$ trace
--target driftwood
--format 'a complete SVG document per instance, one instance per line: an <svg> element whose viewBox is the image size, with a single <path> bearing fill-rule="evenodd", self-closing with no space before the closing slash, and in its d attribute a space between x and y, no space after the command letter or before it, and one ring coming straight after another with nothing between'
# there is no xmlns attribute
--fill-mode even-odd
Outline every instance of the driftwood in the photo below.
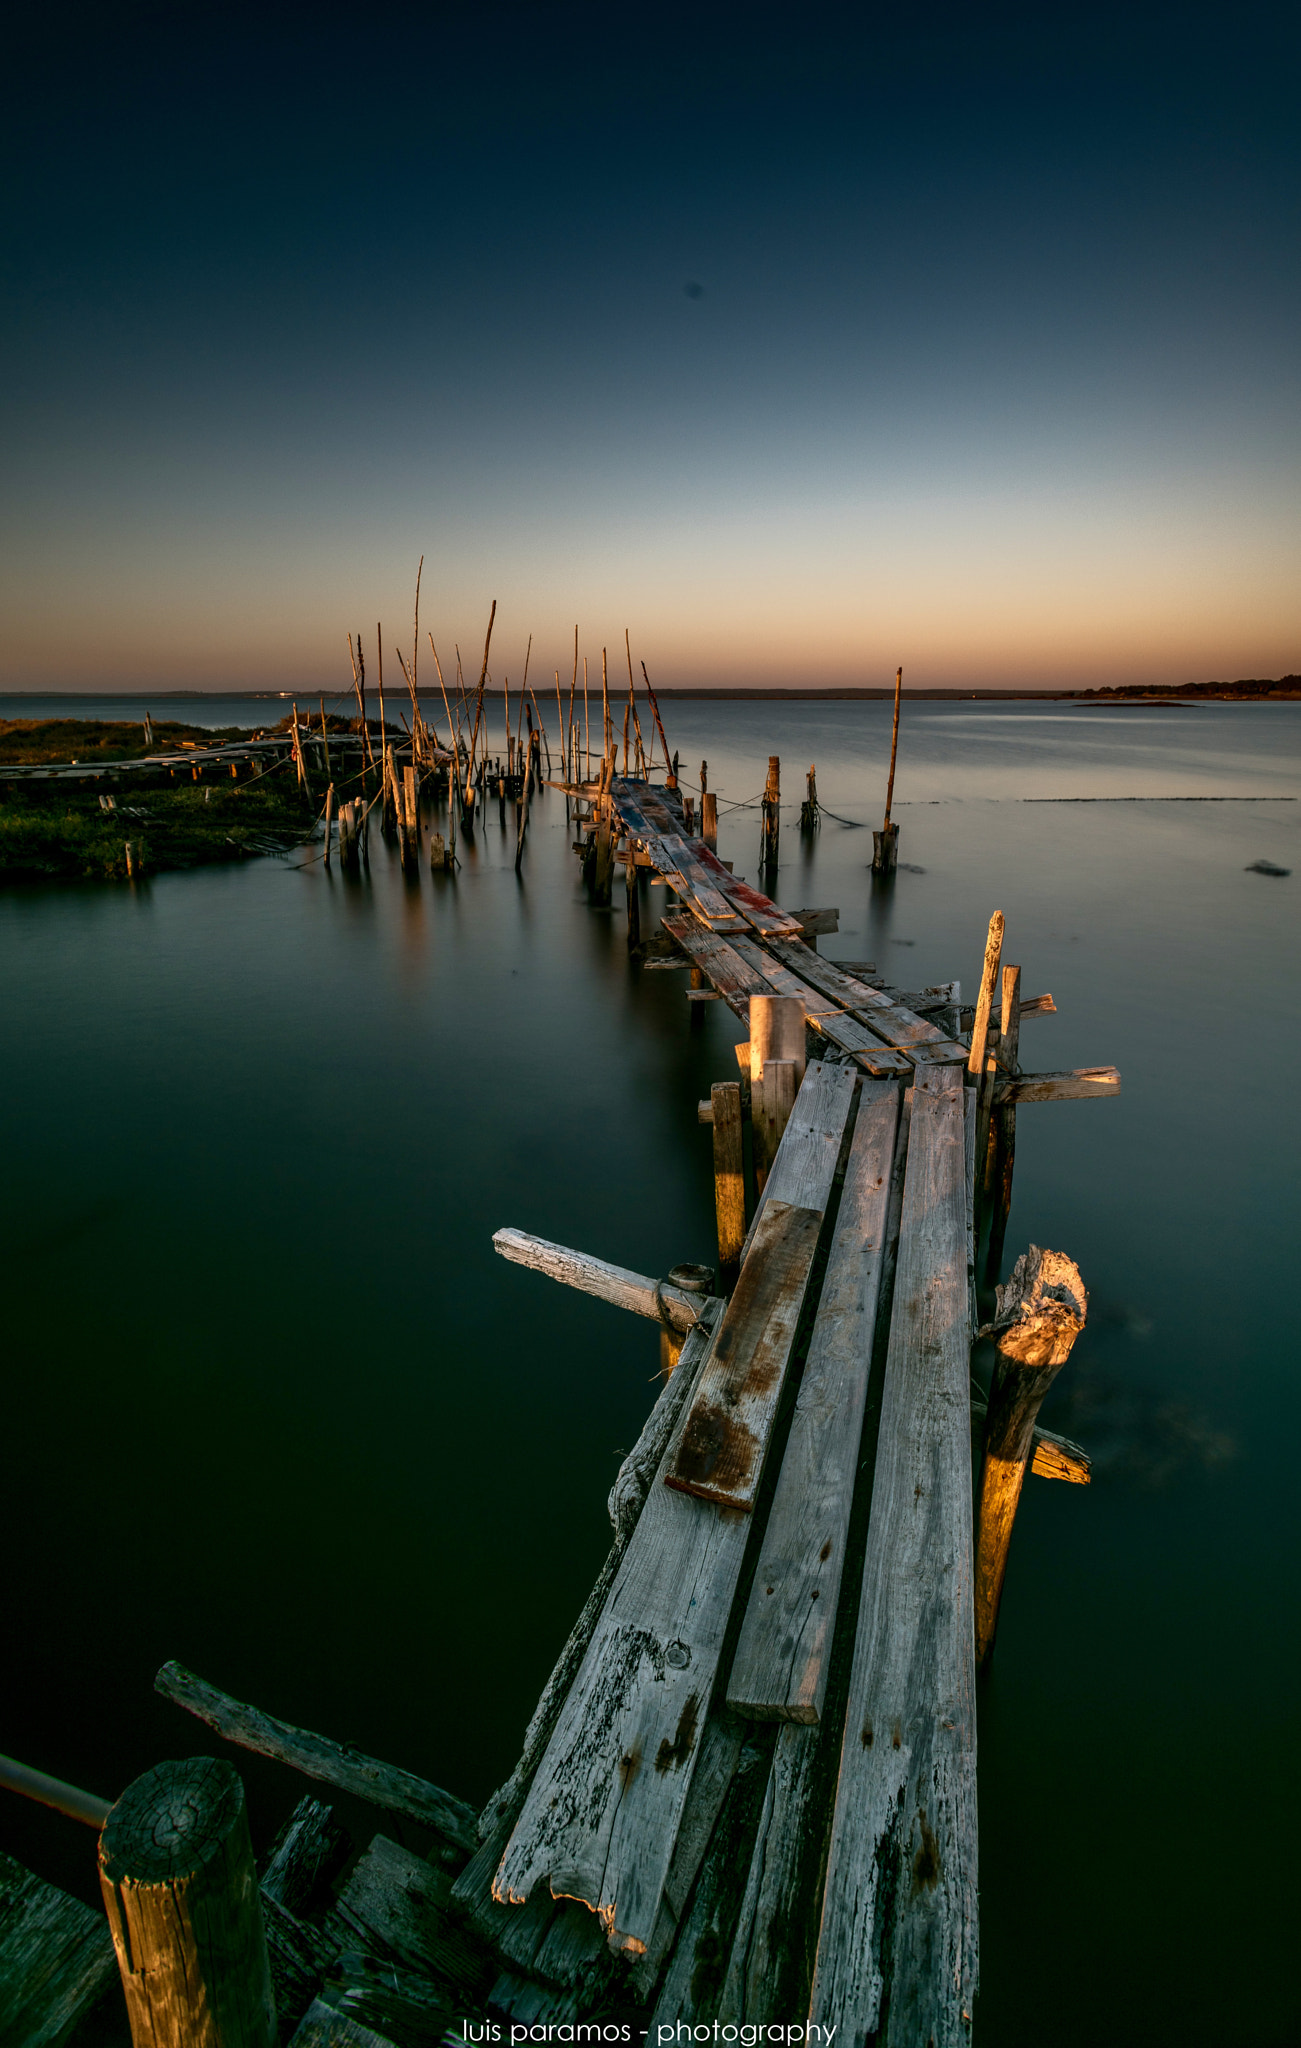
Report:
<svg viewBox="0 0 1301 2048"><path fill-rule="evenodd" d="M1033 1456L1034 1427L1039 1407L1084 1326L1088 1299L1077 1267L1066 1255L1033 1246L1019 1258L1007 1286L998 1289L994 1325L997 1359L988 1405L978 1527L975 1606L977 1661L984 1661L993 1645L1011 1535L1024 1478Z"/></svg>
<svg viewBox="0 0 1301 2048"><path fill-rule="evenodd" d="M1038 1102L1072 1100L1114 1096L1120 1093L1121 1077L1115 1066L1100 1066L1053 1072L1001 1076L994 1084L993 1103L994 1108Z"/></svg>
<svg viewBox="0 0 1301 2048"><path fill-rule="evenodd" d="M695 1325L700 1312L700 1297L602 1260L512 1228L502 1228L493 1234L494 1249L503 1257L571 1287L685 1333Z"/></svg>
<svg viewBox="0 0 1301 2048"><path fill-rule="evenodd" d="M228 1741L296 1769L308 1777L352 1793L378 1807L403 1813L445 1837L468 1854L477 1843L474 1809L433 1784L396 1767L368 1757L348 1746L280 1721L230 1697L174 1661L163 1665L155 1680L155 1690L207 1724Z"/></svg>
<svg viewBox="0 0 1301 2048"><path fill-rule="evenodd" d="M872 2039L883 2048L955 2048L968 2042L977 1963L976 1789L964 1109L961 1070L919 1070L913 1093L909 1151L868 1541L811 2005L813 2021L837 2025L852 2048Z"/></svg>

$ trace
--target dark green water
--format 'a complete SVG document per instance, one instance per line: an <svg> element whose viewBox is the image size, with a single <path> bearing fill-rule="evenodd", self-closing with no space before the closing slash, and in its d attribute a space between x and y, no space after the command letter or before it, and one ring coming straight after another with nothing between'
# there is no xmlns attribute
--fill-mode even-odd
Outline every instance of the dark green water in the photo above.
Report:
<svg viewBox="0 0 1301 2048"><path fill-rule="evenodd" d="M3 1750L110 1796L152 1761L205 1748L202 1729L151 1693L157 1665L175 1655L233 1693L432 1777L477 1803L509 1772L532 1704L608 1545L604 1494L651 1401L655 1330L496 1260L490 1233L509 1222L650 1272L713 1255L709 1143L694 1110L743 1033L719 1003L691 1026L680 977L629 967L623 918L584 905L558 794L538 803L522 880L495 813L456 884L426 874L411 888L374 837L368 882L267 862L115 886L1 892L6 1355L3 1478ZM873 894L869 835L828 822L807 851L786 814L779 897L842 910L828 955L874 959L901 986L977 976L989 912L1001 907L1028 995L1051 989L1060 1014L1025 1024L1025 1065L1118 1064L1122 1098L1023 1111L1008 1258L1032 1238L1076 1256L1092 1294L1089 1325L1042 1418L1094 1449L1092 1488L1030 1484L1019 1518L994 1670L981 1700L982 2043L1287 2043L1297 2037L1291 1955L1297 1786L1295 1178L1301 804L1024 802L1025 797L1296 796L1301 706L1100 712L1068 706L906 707L897 798L906 872ZM705 755L725 801L757 795L771 750L795 799L810 760L831 810L879 823L888 706L665 706L685 770ZM0 1844L52 1879L95 1897L90 1831L0 1794ZM242 1759L258 1836L267 1839L297 1790L284 1772ZM756 879L757 812L724 812L719 851ZM1283 880L1244 871L1260 856L1296 871Z"/></svg>

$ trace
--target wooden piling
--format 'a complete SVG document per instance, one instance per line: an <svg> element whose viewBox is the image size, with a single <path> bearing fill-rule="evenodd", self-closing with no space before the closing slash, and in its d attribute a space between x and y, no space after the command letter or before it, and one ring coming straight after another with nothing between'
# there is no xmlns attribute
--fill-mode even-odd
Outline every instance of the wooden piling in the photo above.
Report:
<svg viewBox="0 0 1301 2048"><path fill-rule="evenodd" d="M811 763L807 775L806 798L801 808L800 821L801 834L811 832L820 822L820 817L816 787L816 765Z"/></svg>
<svg viewBox="0 0 1301 2048"><path fill-rule="evenodd" d="M1018 1260L1007 1285L998 1289L994 1325L997 1358L988 1406L978 1522L975 1579L976 1654L978 1666L992 1652L1011 1536L1024 1477L1032 1459L1036 1417L1046 1393L1068 1357L1087 1315L1087 1296L1078 1268L1068 1256L1032 1246Z"/></svg>
<svg viewBox="0 0 1301 2048"><path fill-rule="evenodd" d="M701 837L709 850L717 852L717 798L716 793L704 790L701 797Z"/></svg>
<svg viewBox="0 0 1301 2048"><path fill-rule="evenodd" d="M768 773L762 805L760 865L764 870L775 871L779 860L780 810L780 757L769 757Z"/></svg>
<svg viewBox="0 0 1301 2048"><path fill-rule="evenodd" d="M891 824L891 813L897 751L901 699L902 671L901 666L897 671L894 704L891 754L883 830L873 834L874 846L873 869L879 872L893 872L897 865L899 827Z"/></svg>
<svg viewBox="0 0 1301 2048"><path fill-rule="evenodd" d="M101 1890L118 1959L134 2048L273 2048L277 2033L261 1907L241 1780L229 1763L202 1757L157 1766L133 1782L111 1810L98 1845Z"/></svg>
<svg viewBox="0 0 1301 2048"><path fill-rule="evenodd" d="M141 871L141 866L139 842L127 841L124 846L126 869L128 879L134 880L138 878Z"/></svg>
<svg viewBox="0 0 1301 2048"><path fill-rule="evenodd" d="M611 900L613 863L613 836L611 824L608 817L604 817L598 825L595 837L595 853L592 883L592 900L599 907L608 907Z"/></svg>
<svg viewBox="0 0 1301 2048"><path fill-rule="evenodd" d="M749 1000L750 1054L750 1073L752 1085L761 1083L764 1064L771 1060L789 1060L796 1063L802 1082L806 1066L805 1033L806 1013L804 999L798 996L752 995Z"/></svg>
<svg viewBox="0 0 1301 2048"><path fill-rule="evenodd" d="M995 1107L992 1112L989 1143L985 1166L984 1202L990 1222L986 1262L986 1281L996 1281L1002 1257L1011 1205L1015 1150L1016 1106L1014 1100ZM1019 1039L1021 967L1004 965L1002 969L1001 1025L998 1046L998 1079L1019 1073Z"/></svg>
<svg viewBox="0 0 1301 2048"><path fill-rule="evenodd" d="M785 1058L764 1060L760 1087L756 1088L752 1081L752 1132L756 1196L762 1194L791 1114L803 1075L803 1063Z"/></svg>
<svg viewBox="0 0 1301 2048"><path fill-rule="evenodd" d="M988 1145L993 1096L997 1078L997 1068L991 1041L991 1015L1000 962L1005 920L1002 911L995 911L990 921L974 1018L967 1068L977 1087L976 1157L979 1194L983 1188L983 1167ZM977 1215L976 1230L982 1227L983 1215ZM994 1025L992 1035L996 1039L997 1029Z"/></svg>
<svg viewBox="0 0 1301 2048"><path fill-rule="evenodd" d="M627 921L628 926L627 941L630 950L638 946L641 939L640 901L637 869L634 860L629 860L626 864L625 876Z"/></svg>
<svg viewBox="0 0 1301 2048"><path fill-rule="evenodd" d="M743 1150L743 1125L740 1083L715 1083L710 1090L713 1113L713 1157L720 1277L723 1286L729 1293L735 1283L747 1226Z"/></svg>
<svg viewBox="0 0 1301 2048"><path fill-rule="evenodd" d="M324 818L324 864L328 871L331 860L331 843L335 796L334 783L330 782L327 789Z"/></svg>

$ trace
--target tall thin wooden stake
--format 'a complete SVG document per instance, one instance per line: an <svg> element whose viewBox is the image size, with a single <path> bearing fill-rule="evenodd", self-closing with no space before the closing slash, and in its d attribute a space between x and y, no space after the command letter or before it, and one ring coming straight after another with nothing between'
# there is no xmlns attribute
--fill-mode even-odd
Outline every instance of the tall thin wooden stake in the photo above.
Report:
<svg viewBox="0 0 1301 2048"><path fill-rule="evenodd" d="M584 781L590 781L591 775L590 721L588 669L587 656L583 658L584 702L584 744L585 762Z"/></svg>
<svg viewBox="0 0 1301 2048"><path fill-rule="evenodd" d="M897 868L898 827L891 824L891 815L900 714L902 667L897 670L893 719L892 742L884 823L882 832L873 834L874 846L873 869L878 872L892 872Z"/></svg>
<svg viewBox="0 0 1301 2048"><path fill-rule="evenodd" d="M984 1197L989 1216L990 1232L986 1262L986 1281L997 1280L1010 1213L1015 1151L1016 1107L1011 1102L993 1111L986 1167ZM1021 967L1006 964L1002 967L1002 1001L998 1056L1001 1071L1014 1074L1019 1070L1019 1031Z"/></svg>
<svg viewBox="0 0 1301 2048"><path fill-rule="evenodd" d="M382 624L377 621L378 694L379 698L381 727L381 756L385 758L388 750L382 664Z"/></svg>
<svg viewBox="0 0 1301 2048"><path fill-rule="evenodd" d="M642 660L641 665L655 724L664 752L666 767L670 768L669 782L672 786L671 759L655 693L650 683L646 664Z"/></svg>
<svg viewBox="0 0 1301 2048"><path fill-rule="evenodd" d="M607 761L611 754L613 743L607 668L607 651L603 646L602 653L602 691L603 713L603 751Z"/></svg>
<svg viewBox="0 0 1301 2048"><path fill-rule="evenodd" d="M572 743L574 723L574 707L577 679L579 647L579 628L576 622L575 631L574 660L569 705L569 715L567 732ZM577 779L576 768L577 764L573 756L571 745L566 771L567 779L572 781Z"/></svg>
<svg viewBox="0 0 1301 2048"><path fill-rule="evenodd" d="M998 975L1004 931L1004 914L996 910L990 921L974 1018L967 1068L977 1087L976 1160L978 1195L983 1187L983 1169L988 1144L993 1093L996 1080L996 1066L990 1045L992 1004ZM979 1233L983 1218L978 1216L976 1226Z"/></svg>

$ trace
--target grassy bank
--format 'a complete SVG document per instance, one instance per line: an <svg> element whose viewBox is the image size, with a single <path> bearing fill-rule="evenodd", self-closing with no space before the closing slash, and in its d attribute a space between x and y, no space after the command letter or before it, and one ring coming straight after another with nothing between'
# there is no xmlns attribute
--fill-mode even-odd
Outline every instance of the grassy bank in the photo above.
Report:
<svg viewBox="0 0 1301 2048"><path fill-rule="evenodd" d="M51 764L72 761L97 766L121 759L177 752L184 747L236 742L254 736L248 728L213 729L174 722L152 723L152 742L146 746L142 722L60 719L36 720L0 720L0 764ZM282 720L281 731L289 723Z"/></svg>
<svg viewBox="0 0 1301 2048"><path fill-rule="evenodd" d="M104 812L95 793L52 788L47 784L20 785L0 791L0 879L51 877L121 879L127 875L125 842L134 842L145 873L284 851L299 843L314 821L315 807L299 797L292 770L281 769L257 781L189 783L118 796L116 810Z"/></svg>

